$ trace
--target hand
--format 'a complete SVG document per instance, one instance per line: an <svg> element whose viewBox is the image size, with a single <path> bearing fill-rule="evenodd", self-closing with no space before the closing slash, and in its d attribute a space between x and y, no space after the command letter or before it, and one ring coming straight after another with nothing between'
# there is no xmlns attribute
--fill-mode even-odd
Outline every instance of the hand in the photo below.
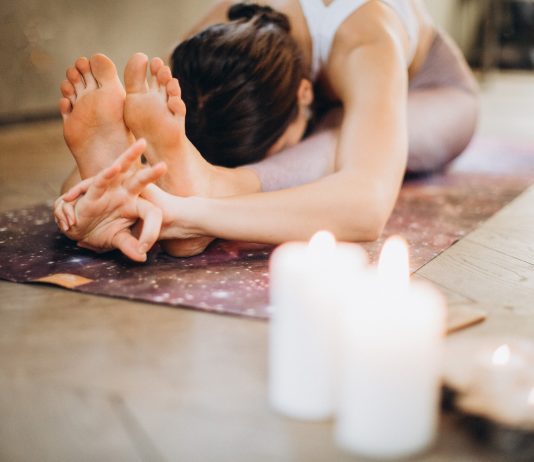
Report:
<svg viewBox="0 0 534 462"><path fill-rule="evenodd" d="M183 197L171 195L151 183L142 191L142 196L160 208L163 212L163 225L160 234L160 238L164 250L169 254L176 257L190 257L202 253L214 239L213 237L204 235L192 226L192 220L187 218L196 209L194 197Z"/></svg>
<svg viewBox="0 0 534 462"><path fill-rule="evenodd" d="M72 188L66 193L57 198L54 204L54 212L53 210L54 219L58 227L61 231L66 232L73 226L76 224L76 215L74 210L76 199L84 193L89 188L90 184L94 181L93 177L83 180L74 187ZM66 201L65 197L68 193L70 201ZM75 190L78 194L74 197L73 197Z"/></svg>
<svg viewBox="0 0 534 462"><path fill-rule="evenodd" d="M124 152L113 164L94 177L83 181L75 186L56 201L55 212L56 220L69 238L78 241L79 246L99 252L104 252L117 248L134 261L146 261L146 253L158 239L162 221L162 213L160 209L143 198L139 197L144 188L166 173L166 165L162 163L146 168L133 171L131 167L144 151L146 144L141 138ZM144 222L138 240L132 233L131 228L139 218ZM72 201L76 201L72 210Z"/></svg>

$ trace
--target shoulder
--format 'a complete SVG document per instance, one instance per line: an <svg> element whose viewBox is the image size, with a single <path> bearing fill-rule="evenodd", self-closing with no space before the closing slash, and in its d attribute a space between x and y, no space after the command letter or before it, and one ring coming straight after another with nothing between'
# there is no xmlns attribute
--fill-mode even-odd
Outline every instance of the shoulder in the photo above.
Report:
<svg viewBox="0 0 534 462"><path fill-rule="evenodd" d="M371 0L359 9L341 25L336 34L324 75L334 95L346 104L355 98L360 99L363 93L372 93L371 89L376 88L382 89L405 84L407 78L409 41L403 25L395 12L382 2Z"/></svg>
<svg viewBox="0 0 534 462"><path fill-rule="evenodd" d="M339 55L343 60L346 56L359 47L378 43L384 46L391 46L407 51L409 47L409 40L404 26L398 15L388 6L384 2L377 0L372 0L367 2L359 8L341 25L336 33L331 53L334 58Z"/></svg>

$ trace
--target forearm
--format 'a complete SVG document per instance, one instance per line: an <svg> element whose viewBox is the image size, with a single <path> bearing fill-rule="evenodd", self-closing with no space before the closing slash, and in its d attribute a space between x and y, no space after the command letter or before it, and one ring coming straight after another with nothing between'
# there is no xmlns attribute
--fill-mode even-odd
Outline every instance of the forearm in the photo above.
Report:
<svg viewBox="0 0 534 462"><path fill-rule="evenodd" d="M164 208L165 224L162 239L182 238L192 236L208 235L231 240L240 240L275 244L291 240L306 240L319 229L331 230L339 240L356 241L374 240L378 237L391 213L401 184L406 155L405 136L402 124L391 124L389 120L381 115L381 124L367 121L365 114L354 113L343 120L335 158L339 161L339 171L311 183L288 189L215 199L193 197L186 199L169 197ZM357 140L361 140L364 149L355 148ZM384 136L382 131L391 132L391 136Z"/></svg>
<svg viewBox="0 0 534 462"><path fill-rule="evenodd" d="M376 190L376 183L371 182L367 184L366 179L351 172L339 172L314 183L287 190L215 199L194 197L188 198L169 197L164 208L164 227L161 238L166 239L180 238L198 235L208 235L231 240L239 240L275 244L291 240L306 240L317 230L326 229L334 233L338 239L350 241L363 241L376 239L382 230L384 211L380 209L380 192ZM361 183L355 188L355 181ZM354 194L354 189L358 189L358 194Z"/></svg>

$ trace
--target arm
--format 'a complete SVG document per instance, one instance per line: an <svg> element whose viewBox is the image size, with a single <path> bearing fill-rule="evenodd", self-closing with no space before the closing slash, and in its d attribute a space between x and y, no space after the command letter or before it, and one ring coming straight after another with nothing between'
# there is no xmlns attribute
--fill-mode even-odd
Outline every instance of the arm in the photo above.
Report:
<svg viewBox="0 0 534 462"><path fill-rule="evenodd" d="M395 203L404 173L407 154L406 103L407 93L407 76L404 52L398 41L386 29L379 37L352 50L339 60L336 85L336 90L343 102L345 111L337 147L336 173L309 184L286 190L216 199L168 197L163 205L166 228L162 238L181 238L184 233L210 235L230 239L277 243L292 239L306 239L319 229L330 229L341 240L373 240L379 236Z"/></svg>

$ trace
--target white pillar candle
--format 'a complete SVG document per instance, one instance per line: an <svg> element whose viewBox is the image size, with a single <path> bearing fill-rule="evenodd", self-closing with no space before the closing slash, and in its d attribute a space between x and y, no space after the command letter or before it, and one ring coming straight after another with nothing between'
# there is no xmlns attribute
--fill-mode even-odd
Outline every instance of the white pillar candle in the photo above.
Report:
<svg viewBox="0 0 534 462"><path fill-rule="evenodd" d="M440 385L441 349L445 326L445 305L439 293L427 284L409 284L409 275L407 249L395 239L386 244L381 257L378 273L373 276L369 273L366 294L362 294L359 306L355 306L350 300L346 306L343 340L342 372L337 416L336 437L339 444L348 451L374 458L392 458L405 457L425 449L434 440L437 424Z"/></svg>
<svg viewBox="0 0 534 462"><path fill-rule="evenodd" d="M333 296L342 280L358 277L367 257L360 247L353 244L336 244L334 237L329 233L322 232L315 235L309 243L287 243L276 249L270 263L270 287L272 316L270 325L269 390L271 404L275 410L291 417L307 420L321 420L331 417L334 411L336 399L336 348L339 305Z"/></svg>

